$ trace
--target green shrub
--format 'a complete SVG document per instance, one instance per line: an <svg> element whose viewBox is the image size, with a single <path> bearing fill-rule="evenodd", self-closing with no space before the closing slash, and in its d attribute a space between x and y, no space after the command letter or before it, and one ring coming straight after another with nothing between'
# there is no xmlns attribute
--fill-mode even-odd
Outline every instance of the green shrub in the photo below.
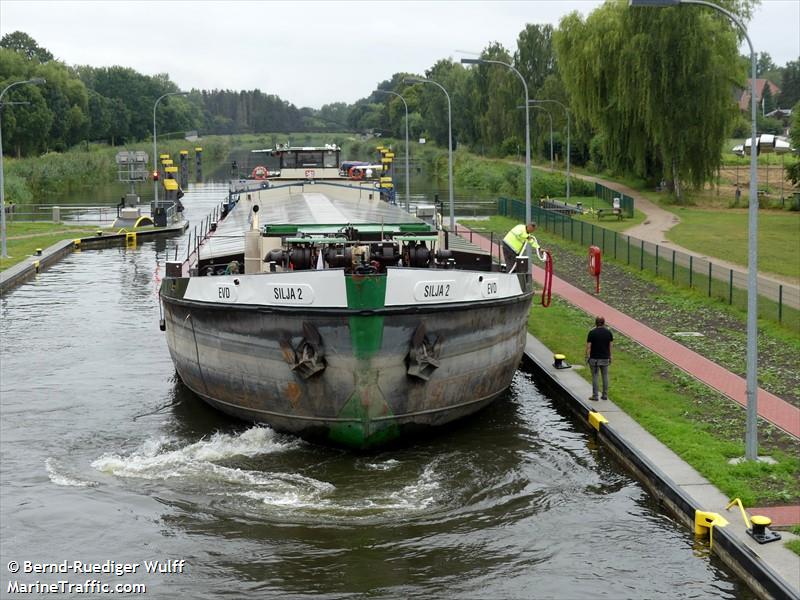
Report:
<svg viewBox="0 0 800 600"><path fill-rule="evenodd" d="M14 174L9 174L4 178L5 186L5 198L7 203L22 204L27 204L31 202L33 195L26 184L25 180Z"/></svg>
<svg viewBox="0 0 800 600"><path fill-rule="evenodd" d="M597 134L591 140L589 146L590 159L592 168L595 172L599 172L605 169L607 165L605 160L604 153L605 138L603 134Z"/></svg>

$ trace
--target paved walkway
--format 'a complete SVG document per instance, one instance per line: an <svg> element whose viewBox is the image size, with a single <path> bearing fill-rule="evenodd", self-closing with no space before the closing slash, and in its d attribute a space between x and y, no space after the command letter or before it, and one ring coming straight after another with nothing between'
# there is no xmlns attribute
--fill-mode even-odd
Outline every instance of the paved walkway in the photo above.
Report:
<svg viewBox="0 0 800 600"><path fill-rule="evenodd" d="M772 523L776 526L800 525L800 505L794 506L750 507L747 512L752 516L757 515L765 516L771 519Z"/></svg>
<svg viewBox="0 0 800 600"><path fill-rule="evenodd" d="M635 208L646 214L645 222L624 231L623 234L651 243L658 244L667 249L685 253L701 259L710 261L722 269L731 270L746 278L747 268L720 258L701 254L681 246L666 239L666 232L681 222L680 218L673 213L662 208L642 195L636 190L622 184L583 174L571 173L571 177L603 185L621 192L634 198ZM760 293L764 295L764 284L773 284L769 287L783 286L786 297L782 300L794 308L800 307L800 286L795 279L775 274L760 272L758 276L759 284L762 289ZM540 166L535 166L540 170L564 174L563 170ZM774 294L766 294L776 301Z"/></svg>
<svg viewBox="0 0 800 600"><path fill-rule="evenodd" d="M554 276L552 292L592 315L603 315L610 326L719 392L743 406L747 404L745 379L721 367L715 363L606 304L597 298ZM800 410L777 396L759 388L758 393L758 415L795 437L800 439ZM490 245L489 240L473 232L472 242L488 251ZM534 265L534 276L537 281L544 281L544 270Z"/></svg>

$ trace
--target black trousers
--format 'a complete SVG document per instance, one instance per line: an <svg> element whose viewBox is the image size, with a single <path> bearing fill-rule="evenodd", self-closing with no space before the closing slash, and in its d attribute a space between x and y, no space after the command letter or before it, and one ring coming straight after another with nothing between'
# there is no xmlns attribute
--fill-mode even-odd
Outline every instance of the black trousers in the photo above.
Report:
<svg viewBox="0 0 800 600"><path fill-rule="evenodd" d="M516 251L511 248L506 242L503 242L502 245L503 252L506 265L509 270L512 268L515 263L517 255L518 255Z"/></svg>

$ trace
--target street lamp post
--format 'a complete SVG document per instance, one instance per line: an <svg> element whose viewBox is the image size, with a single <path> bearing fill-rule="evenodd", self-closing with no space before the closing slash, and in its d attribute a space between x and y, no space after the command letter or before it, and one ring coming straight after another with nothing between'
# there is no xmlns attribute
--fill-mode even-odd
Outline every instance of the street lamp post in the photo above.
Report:
<svg viewBox="0 0 800 600"><path fill-rule="evenodd" d="M446 97L448 105L448 170L449 192L449 211L450 231L455 232L454 204L453 185L452 156L452 113L450 96L445 88L437 82L429 79L413 77L404 78L404 83L429 83L438 87L442 90Z"/></svg>
<svg viewBox="0 0 800 600"><path fill-rule="evenodd" d="M519 78L523 85L525 96L525 127L526 142L525 185L526 223L531 223L531 174L530 151L530 134L529 111L528 107L529 101L528 87L525 79L519 71L510 64L497 60L461 58L461 64L496 64L504 66L513 71Z"/></svg>
<svg viewBox="0 0 800 600"><path fill-rule="evenodd" d="M745 459L750 460L758 460L757 419L757 392L758 388L757 373L757 231L758 209L757 186L757 117L756 84L757 71L756 54L751 40L743 23L736 15L717 5L703 0L629 0L629 6L634 7L657 6L674 6L680 4L694 4L710 7L726 15L742 32L750 48L751 66L751 124L752 136L750 148L750 180L748 222L748 302L746 334L747 338L746 351L746 389L747 403L745 445Z"/></svg>
<svg viewBox="0 0 800 600"><path fill-rule="evenodd" d="M553 138L553 121L552 114L546 108L534 104L532 107L541 110L545 111L549 118L550 126L550 153L551 169L554 168Z"/></svg>
<svg viewBox="0 0 800 600"><path fill-rule="evenodd" d="M376 92L388 94L396 96L403 102L405 109L405 165L406 175L405 180L406 194L406 210L410 213L410 178L411 174L409 166L409 131L408 127L409 123L408 107L405 99L401 94L387 90L375 90Z"/></svg>
<svg viewBox="0 0 800 600"><path fill-rule="evenodd" d="M0 222L1 254L2 258L8 258L7 249L6 222L6 213L4 187L3 152L2 145L2 120L0 117ZM24 84L32 84L41 85L46 83L45 79L36 77L30 79L14 82L5 87L0 94L0 116L2 112L2 99L6 92L13 87Z"/></svg>
<svg viewBox="0 0 800 600"><path fill-rule="evenodd" d="M550 99L544 99L542 100L530 100L530 104L544 103L548 102L557 104L563 108L566 114L567 120L567 137L566 168L567 166L566 175L566 190L567 202L570 198L570 167L571 163L570 138L571 121L569 108L559 101Z"/></svg>
<svg viewBox="0 0 800 600"><path fill-rule="evenodd" d="M182 92L172 92L164 94L157 98L153 107L153 162L154 170L158 170L157 138L156 131L156 109L161 100L169 96L182 95L188 95L189 92ZM154 179L154 206L158 207L158 181Z"/></svg>

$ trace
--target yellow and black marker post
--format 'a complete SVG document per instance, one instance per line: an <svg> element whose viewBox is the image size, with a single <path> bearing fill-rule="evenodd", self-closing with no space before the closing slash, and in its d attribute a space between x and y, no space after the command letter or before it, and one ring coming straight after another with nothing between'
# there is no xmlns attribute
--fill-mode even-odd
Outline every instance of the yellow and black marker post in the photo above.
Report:
<svg viewBox="0 0 800 600"><path fill-rule="evenodd" d="M179 183L182 189L188 187L188 150L181 150L179 155L180 155L180 163Z"/></svg>
<svg viewBox="0 0 800 600"><path fill-rule="evenodd" d="M198 146L194 148L195 152L195 177L196 181L202 181L202 156L203 148Z"/></svg>

